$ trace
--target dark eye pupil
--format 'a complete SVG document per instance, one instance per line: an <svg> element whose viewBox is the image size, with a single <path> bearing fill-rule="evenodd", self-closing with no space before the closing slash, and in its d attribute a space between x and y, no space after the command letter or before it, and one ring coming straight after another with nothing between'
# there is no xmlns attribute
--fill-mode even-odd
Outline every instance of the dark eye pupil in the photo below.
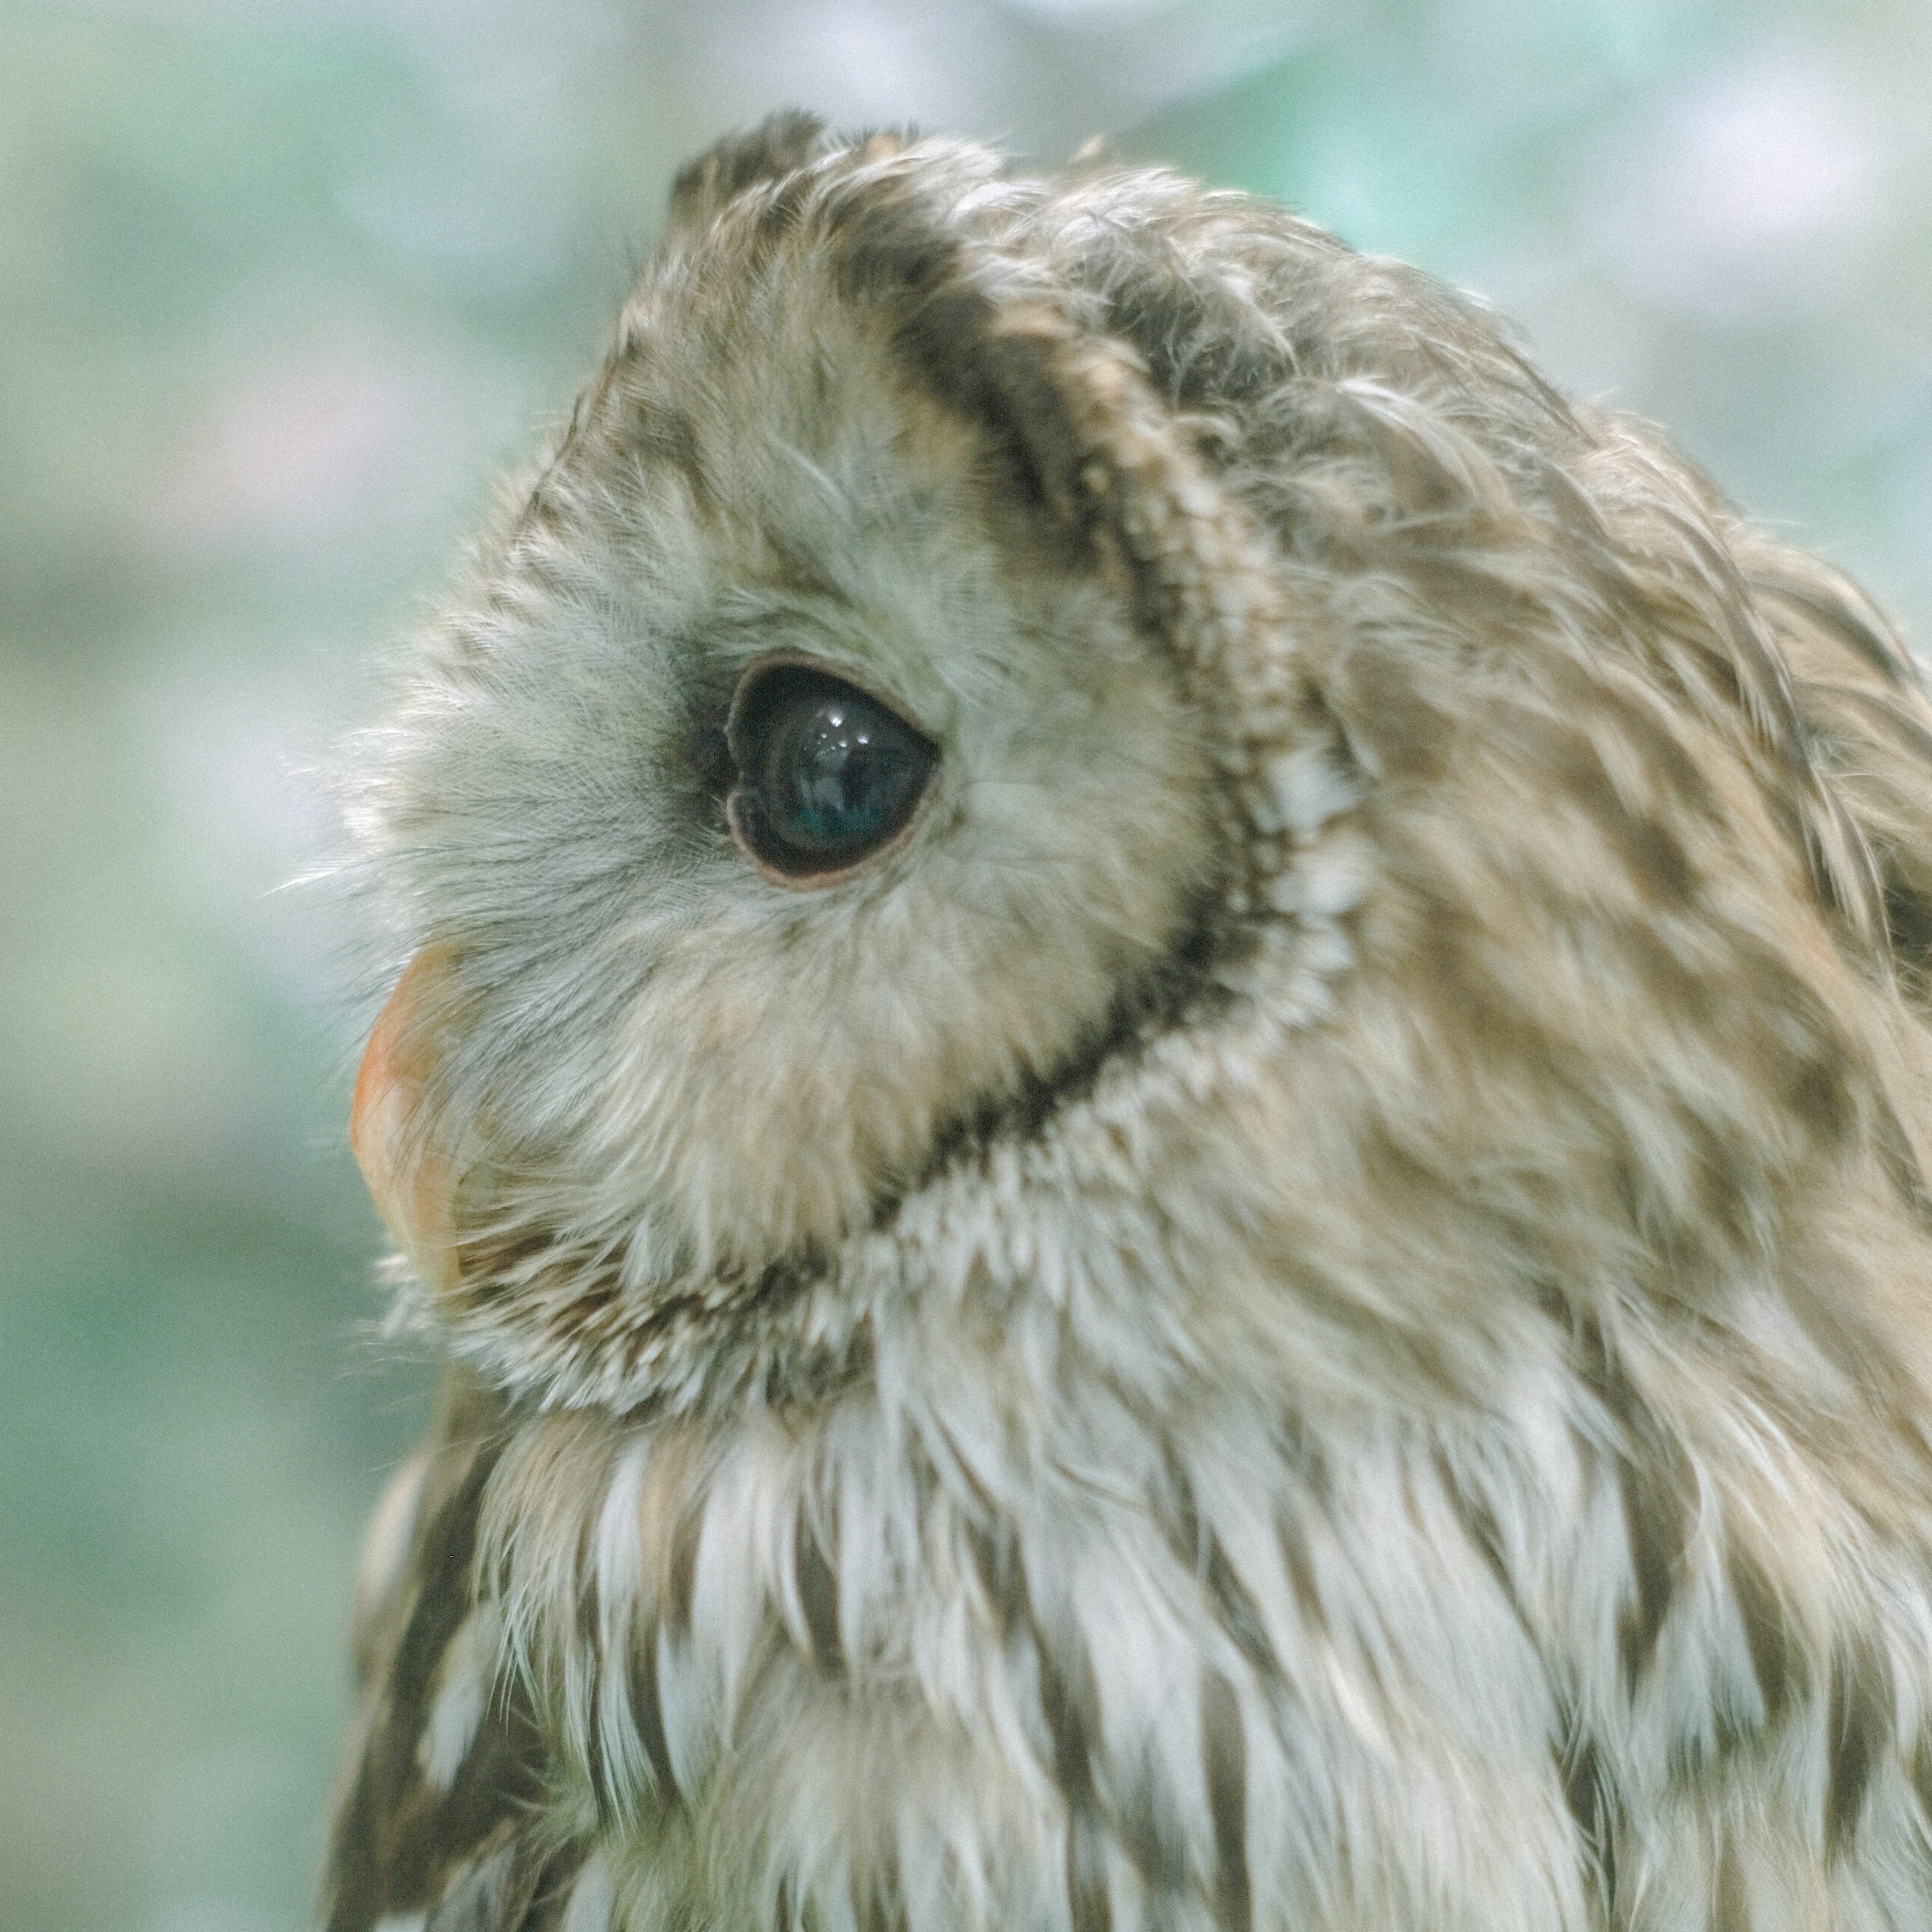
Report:
<svg viewBox="0 0 1932 1932"><path fill-rule="evenodd" d="M780 664L758 673L734 706L730 746L741 777L728 806L734 830L755 854L780 872L802 877L843 869L887 841L908 821L924 789L938 755L932 743L884 706L842 680L804 667Z"/></svg>
<svg viewBox="0 0 1932 1932"><path fill-rule="evenodd" d="M774 735L763 776L765 796L778 809L791 836L802 843L836 844L871 838L891 820L910 775L910 762L898 734L882 728L872 708L841 697L824 700L788 718Z"/></svg>

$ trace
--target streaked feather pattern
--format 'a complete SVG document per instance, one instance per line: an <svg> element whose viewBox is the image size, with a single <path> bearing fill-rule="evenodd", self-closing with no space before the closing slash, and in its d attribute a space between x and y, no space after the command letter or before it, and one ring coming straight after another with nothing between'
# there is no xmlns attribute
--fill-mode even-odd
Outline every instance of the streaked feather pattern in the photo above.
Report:
<svg viewBox="0 0 1932 1932"><path fill-rule="evenodd" d="M360 749L356 806L374 901L408 968L365 1062L357 1144L410 1264L403 1306L452 1360L433 1441L378 1518L358 1645L367 1680L326 1892L329 1932L1916 1932L1932 1923L1932 711L1886 620L1842 578L1744 524L1645 425L1563 401L1460 298L1264 205L1102 163L1028 182L971 145L884 136L844 145L792 117L694 163L603 368ZM893 703L942 752L906 838L820 890L760 877L725 823L727 706L772 654L800 656Z"/></svg>

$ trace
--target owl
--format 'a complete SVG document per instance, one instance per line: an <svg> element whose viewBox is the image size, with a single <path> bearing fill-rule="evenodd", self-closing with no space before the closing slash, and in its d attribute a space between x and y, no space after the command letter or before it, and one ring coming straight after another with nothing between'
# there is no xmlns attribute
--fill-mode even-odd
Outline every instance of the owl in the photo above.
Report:
<svg viewBox="0 0 1932 1932"><path fill-rule="evenodd" d="M792 115L690 166L599 370L348 760L357 867L396 974L358 1077L351 1138L397 1248L398 1312L446 1363L433 1432L380 1506L358 1586L361 1692L324 1885L331 1932L1924 1932L1932 1894L1932 706L1887 622L1841 575L1752 526L1646 424L1560 396L1471 302L1263 202L1093 157L1042 180L968 142L885 134L845 141Z"/></svg>

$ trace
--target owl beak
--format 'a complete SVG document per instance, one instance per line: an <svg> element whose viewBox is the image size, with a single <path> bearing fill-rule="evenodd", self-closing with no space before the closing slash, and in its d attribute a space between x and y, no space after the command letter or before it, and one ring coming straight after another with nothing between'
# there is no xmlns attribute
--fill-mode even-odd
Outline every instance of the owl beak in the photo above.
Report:
<svg viewBox="0 0 1932 1932"><path fill-rule="evenodd" d="M433 1294L444 1294L456 1288L459 1277L453 1214L454 1180L450 1160L436 1138L427 1100L434 1061L428 1021L447 1004L448 963L442 949L430 946L418 953L404 972L376 1022L362 1060L352 1105L350 1131L352 1148L379 1213L422 1285Z"/></svg>

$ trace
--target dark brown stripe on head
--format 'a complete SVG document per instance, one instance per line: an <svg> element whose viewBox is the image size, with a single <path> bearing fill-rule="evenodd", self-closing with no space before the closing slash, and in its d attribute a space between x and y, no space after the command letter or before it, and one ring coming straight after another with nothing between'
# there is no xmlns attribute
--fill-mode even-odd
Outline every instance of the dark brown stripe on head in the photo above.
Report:
<svg viewBox="0 0 1932 1932"><path fill-rule="evenodd" d="M775 112L754 128L722 140L682 169L674 179L670 199L669 218L673 227L693 228L713 219L731 200L759 182L778 179L806 164L824 148L825 125L818 117L796 110Z"/></svg>
<svg viewBox="0 0 1932 1932"><path fill-rule="evenodd" d="M895 346L920 384L940 402L983 427L1013 461L1018 490L1051 520L1084 527L1095 513L1091 492L1081 486L1081 472L1094 452L1075 424L1069 397L1052 365L1053 352L1072 333L1067 323L1044 304L1022 314L1005 312L974 282L968 253L944 226L944 213L906 184L871 182L835 194L826 206L828 238L836 252L836 289L841 300L896 310Z"/></svg>
<svg viewBox="0 0 1932 1932"><path fill-rule="evenodd" d="M953 314L981 318L980 330L992 314L992 304L960 279L960 248L921 198L902 184L842 193L829 208L837 258L836 289L842 300L860 304L890 304L902 310L899 339L902 348L916 351L927 342L958 346L944 320Z"/></svg>

